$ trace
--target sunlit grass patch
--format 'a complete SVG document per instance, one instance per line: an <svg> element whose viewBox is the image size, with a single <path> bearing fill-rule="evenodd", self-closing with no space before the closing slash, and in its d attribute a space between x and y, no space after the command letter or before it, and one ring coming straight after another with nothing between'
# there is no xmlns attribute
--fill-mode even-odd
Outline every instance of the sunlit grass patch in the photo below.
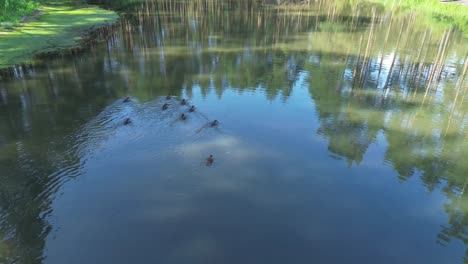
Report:
<svg viewBox="0 0 468 264"><path fill-rule="evenodd" d="M422 14L421 18L427 18L431 21L436 23L448 26L454 26L460 30L468 34L468 6L461 5L456 3L449 3L451 2L443 3L438 0L404 0L402 1L396 1L396 5L401 9L414 11ZM393 1L389 0L372 0L378 2L385 2L388 6L392 6Z"/></svg>
<svg viewBox="0 0 468 264"><path fill-rule="evenodd" d="M11 32L3 32L0 35L0 68L7 67L19 63L32 61L34 55L45 50L57 49L73 47L78 45L82 35L86 29L115 21L118 17L116 13L93 6L81 7L58 5L49 5L43 7L43 15L38 18L38 20L24 24Z"/></svg>

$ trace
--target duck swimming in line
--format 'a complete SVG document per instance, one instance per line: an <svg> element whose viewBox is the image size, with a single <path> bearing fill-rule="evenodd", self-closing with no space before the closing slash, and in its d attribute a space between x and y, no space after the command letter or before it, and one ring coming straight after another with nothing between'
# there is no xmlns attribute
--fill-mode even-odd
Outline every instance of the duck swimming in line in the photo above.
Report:
<svg viewBox="0 0 468 264"><path fill-rule="evenodd" d="M132 122L130 118L126 118L124 122L124 125L128 125L128 124L132 123Z"/></svg>
<svg viewBox="0 0 468 264"><path fill-rule="evenodd" d="M189 108L189 112L194 112L195 110L195 106L192 105L190 109Z"/></svg>
<svg viewBox="0 0 468 264"><path fill-rule="evenodd" d="M213 120L215 121L212 121L210 125L211 127L215 127L219 125L219 121L217 120Z"/></svg>
<svg viewBox="0 0 468 264"><path fill-rule="evenodd" d="M187 102L186 99L182 99L181 101L181 105L186 105Z"/></svg>
<svg viewBox="0 0 468 264"><path fill-rule="evenodd" d="M167 110L168 109L168 105L166 102L162 107L163 110Z"/></svg>
<svg viewBox="0 0 468 264"><path fill-rule="evenodd" d="M188 117L184 114L181 114L180 119L182 120L186 120L187 118Z"/></svg>
<svg viewBox="0 0 468 264"><path fill-rule="evenodd" d="M166 98L166 100L170 100L172 97L169 95L167 95Z"/></svg>
<svg viewBox="0 0 468 264"><path fill-rule="evenodd" d="M213 164L214 160L214 159L213 155L209 155L209 156L206 160L206 164L207 166L211 166Z"/></svg>
<svg viewBox="0 0 468 264"><path fill-rule="evenodd" d="M130 97L126 97L123 101L125 103L130 102L131 101Z"/></svg>

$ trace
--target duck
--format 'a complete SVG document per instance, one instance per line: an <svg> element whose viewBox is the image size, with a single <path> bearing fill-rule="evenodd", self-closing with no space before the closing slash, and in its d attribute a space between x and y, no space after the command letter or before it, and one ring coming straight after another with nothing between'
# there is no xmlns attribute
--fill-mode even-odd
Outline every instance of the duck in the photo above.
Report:
<svg viewBox="0 0 468 264"><path fill-rule="evenodd" d="M124 125L128 125L128 124L132 123L132 122L130 118L126 118L124 122Z"/></svg>
<svg viewBox="0 0 468 264"><path fill-rule="evenodd" d="M182 120L186 120L187 118L188 117L184 114L181 114L180 119Z"/></svg>
<svg viewBox="0 0 468 264"><path fill-rule="evenodd" d="M195 110L195 106L192 105L189 110L189 112L194 112Z"/></svg>
<svg viewBox="0 0 468 264"><path fill-rule="evenodd" d="M167 110L168 108L168 104L166 103L162 106L162 110Z"/></svg>
<svg viewBox="0 0 468 264"><path fill-rule="evenodd" d="M126 97L123 101L125 103L130 102L131 101L130 97Z"/></svg>
<svg viewBox="0 0 468 264"><path fill-rule="evenodd" d="M166 100L170 100L172 97L169 95L167 95L166 98Z"/></svg>
<svg viewBox="0 0 468 264"><path fill-rule="evenodd" d="M181 101L181 105L186 105L187 102L186 99L182 99Z"/></svg>
<svg viewBox="0 0 468 264"><path fill-rule="evenodd" d="M213 155L209 155L207 159L206 160L206 165L209 166L213 164L214 160L214 159Z"/></svg>
<svg viewBox="0 0 468 264"><path fill-rule="evenodd" d="M212 121L210 125L211 127L215 127L219 125L219 121L217 120L213 120L215 121Z"/></svg>

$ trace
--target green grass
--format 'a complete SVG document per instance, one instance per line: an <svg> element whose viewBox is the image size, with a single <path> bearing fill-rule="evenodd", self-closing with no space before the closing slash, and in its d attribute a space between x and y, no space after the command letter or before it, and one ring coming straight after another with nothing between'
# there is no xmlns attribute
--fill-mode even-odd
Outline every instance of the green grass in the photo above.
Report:
<svg viewBox="0 0 468 264"><path fill-rule="evenodd" d="M447 26L454 26L461 31L468 34L468 7L460 4L454 3L442 3L438 0L401 0L401 2L398 6L400 0L396 0L396 4L398 9L405 10L409 10L423 15L419 17L428 18L429 22L435 22L435 23ZM372 0L375 2L384 3L390 9L392 5L394 0Z"/></svg>
<svg viewBox="0 0 468 264"><path fill-rule="evenodd" d="M43 14L35 21L27 23L16 28L10 32L0 32L0 68L5 68L17 64L27 62L31 62L36 54L47 51L52 51L77 46L84 31L92 27L115 21L118 18L117 13L92 6L82 7L57 4L54 5L50 4L42 7Z"/></svg>
<svg viewBox="0 0 468 264"><path fill-rule="evenodd" d="M6 21L15 23L20 21L23 16L32 14L39 6L39 2L35 1L27 0L0 0L0 22L4 22Z"/></svg>

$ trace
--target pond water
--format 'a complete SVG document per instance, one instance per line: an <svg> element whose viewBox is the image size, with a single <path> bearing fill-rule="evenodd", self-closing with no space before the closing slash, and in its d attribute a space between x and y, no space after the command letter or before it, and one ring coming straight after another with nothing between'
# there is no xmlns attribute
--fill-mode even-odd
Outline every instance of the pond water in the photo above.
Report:
<svg viewBox="0 0 468 264"><path fill-rule="evenodd" d="M157 5L147 1L124 5L120 23L98 32L99 41L81 53L48 60L37 66L15 69L13 78L0 82L0 262L5 263L311 263L465 263L468 246L468 196L464 193L468 180L468 163L466 73L467 39L459 31L430 25L415 14L378 5L351 6L327 1L318 1L306 6L268 6L247 2L161 2ZM209 155L214 155L214 163L207 167L206 160ZM210 121L217 119L220 125L211 128ZM188 105L180 105L183 98L187 99Z"/></svg>

